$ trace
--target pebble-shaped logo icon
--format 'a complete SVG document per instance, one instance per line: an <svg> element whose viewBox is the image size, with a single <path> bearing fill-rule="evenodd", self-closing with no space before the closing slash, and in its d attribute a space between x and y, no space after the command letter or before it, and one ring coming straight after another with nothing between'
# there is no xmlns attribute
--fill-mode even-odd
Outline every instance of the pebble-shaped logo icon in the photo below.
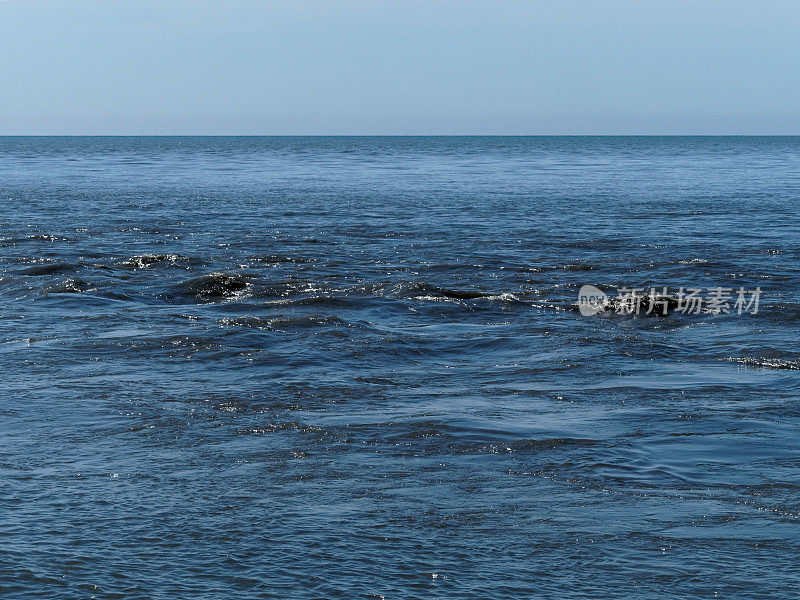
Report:
<svg viewBox="0 0 800 600"><path fill-rule="evenodd" d="M580 289L578 295L578 308L581 314L585 316L589 316L597 314L605 309L607 302L607 294L593 285L583 285Z"/></svg>

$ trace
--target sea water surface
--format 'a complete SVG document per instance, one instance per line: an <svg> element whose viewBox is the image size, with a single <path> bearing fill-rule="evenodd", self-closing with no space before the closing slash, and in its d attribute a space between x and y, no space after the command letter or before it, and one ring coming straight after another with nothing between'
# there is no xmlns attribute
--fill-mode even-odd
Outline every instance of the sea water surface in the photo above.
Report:
<svg viewBox="0 0 800 600"><path fill-rule="evenodd" d="M796 138L0 138L0 592L5 599L429 598L797 598L800 579L800 139ZM601 287L684 286L762 289L758 314L582 315L575 307L583 283Z"/></svg>

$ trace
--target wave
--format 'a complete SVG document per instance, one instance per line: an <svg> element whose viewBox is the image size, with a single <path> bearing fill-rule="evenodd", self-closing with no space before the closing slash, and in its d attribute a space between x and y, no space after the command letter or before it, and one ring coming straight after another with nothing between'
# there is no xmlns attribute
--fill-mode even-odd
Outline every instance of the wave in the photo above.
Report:
<svg viewBox="0 0 800 600"><path fill-rule="evenodd" d="M270 264L306 264L315 262L315 259L298 255L276 254L268 254L266 255L260 255L252 257L251 260L261 263Z"/></svg>
<svg viewBox="0 0 800 600"><path fill-rule="evenodd" d="M64 238L49 234L30 234L32 235L25 236L13 237L0 239L0 247L14 246L20 243L42 241L48 242L69 241L65 238Z"/></svg>
<svg viewBox="0 0 800 600"><path fill-rule="evenodd" d="M290 297L264 301L264 306L281 307L289 307L316 306L334 308L354 308L358 306L362 303L363 299L355 297L323 295L311 295L313 296Z"/></svg>
<svg viewBox="0 0 800 600"><path fill-rule="evenodd" d="M43 276L73 271L77 270L77 266L69 263L48 263L31 266L17 271L18 274L28 276Z"/></svg>
<svg viewBox="0 0 800 600"><path fill-rule="evenodd" d="M347 323L338 317L334 316L328 316L326 317L315 315L300 317L264 318L253 316L249 316L230 318L224 318L220 320L220 325L226 327L245 327L263 330L278 330L299 329L347 325Z"/></svg>
<svg viewBox="0 0 800 600"><path fill-rule="evenodd" d="M391 453L402 455L475 454L512 454L525 455L575 449L599 445L600 440L589 438L552 436L544 433L541 437L529 437L519 432L468 427L430 419L414 421L400 421L321 425L311 425L296 421L272 422L249 429L241 429L236 432L240 435L268 435L289 430L307 434L320 440L335 440L342 443L356 443L374 448L380 447Z"/></svg>
<svg viewBox="0 0 800 600"><path fill-rule="evenodd" d="M118 262L118 266L134 269L146 269L158 265L167 265L172 266L184 263L190 263L197 264L201 261L176 254L142 254L140 255L135 255L127 259Z"/></svg>
<svg viewBox="0 0 800 600"><path fill-rule="evenodd" d="M800 370L800 360L792 360L776 358L753 358L729 357L721 360L733 362L753 367L768 369L793 370Z"/></svg>
<svg viewBox="0 0 800 600"><path fill-rule="evenodd" d="M69 278L69 279L54 285L44 288L45 293L65 293L69 294L86 292L91 291L96 291L97 287L93 286L90 282L76 278Z"/></svg>
<svg viewBox="0 0 800 600"><path fill-rule="evenodd" d="M406 282L389 287L385 294L391 297L433 301L450 300L470 300L481 299L511 301L519 300L516 296L508 292L500 293L486 292L470 289L461 290L442 287L423 282Z"/></svg>
<svg viewBox="0 0 800 600"><path fill-rule="evenodd" d="M459 302L477 300L496 302L522 302L521 295L509 292L489 292L472 289L454 289L423 282L381 283L372 284L368 283L342 287L303 281L291 281L263 284L243 275L218 272L198 277L181 283L174 287L171 296L176 299L187 298L197 301L210 302L249 298L262 299L265 305L282 306L293 306L316 305L349 307L366 299L379 299L384 298L423 301L442 301Z"/></svg>
<svg viewBox="0 0 800 600"><path fill-rule="evenodd" d="M249 279L237 274L229 274L221 272L217 272L198 277L180 284L175 289L174 297L184 297L203 302L219 300L228 300L241 295L243 291L251 286Z"/></svg>

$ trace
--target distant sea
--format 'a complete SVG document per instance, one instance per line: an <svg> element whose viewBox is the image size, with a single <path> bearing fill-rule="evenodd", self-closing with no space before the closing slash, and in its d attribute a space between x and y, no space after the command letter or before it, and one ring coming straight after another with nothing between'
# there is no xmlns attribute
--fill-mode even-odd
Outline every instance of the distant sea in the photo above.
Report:
<svg viewBox="0 0 800 600"><path fill-rule="evenodd" d="M11 599L506 598L775 599L798 597L800 569L800 137L568 137L0 138L0 596ZM594 285L612 298L622 289L699 289L725 300L693 313L636 314L610 309L586 316L576 306L581 285ZM759 289L759 305L739 314L736 293Z"/></svg>

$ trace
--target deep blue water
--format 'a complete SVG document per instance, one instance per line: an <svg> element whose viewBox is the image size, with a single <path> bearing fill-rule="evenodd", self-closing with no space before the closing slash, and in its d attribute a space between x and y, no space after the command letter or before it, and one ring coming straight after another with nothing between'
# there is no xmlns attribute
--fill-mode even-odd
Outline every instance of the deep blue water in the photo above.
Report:
<svg viewBox="0 0 800 600"><path fill-rule="evenodd" d="M800 138L0 138L0 595L5 598L75 599L362 598L796 598L800 573ZM758 314L580 315L575 305L583 283L611 290L624 286L762 288Z"/></svg>

